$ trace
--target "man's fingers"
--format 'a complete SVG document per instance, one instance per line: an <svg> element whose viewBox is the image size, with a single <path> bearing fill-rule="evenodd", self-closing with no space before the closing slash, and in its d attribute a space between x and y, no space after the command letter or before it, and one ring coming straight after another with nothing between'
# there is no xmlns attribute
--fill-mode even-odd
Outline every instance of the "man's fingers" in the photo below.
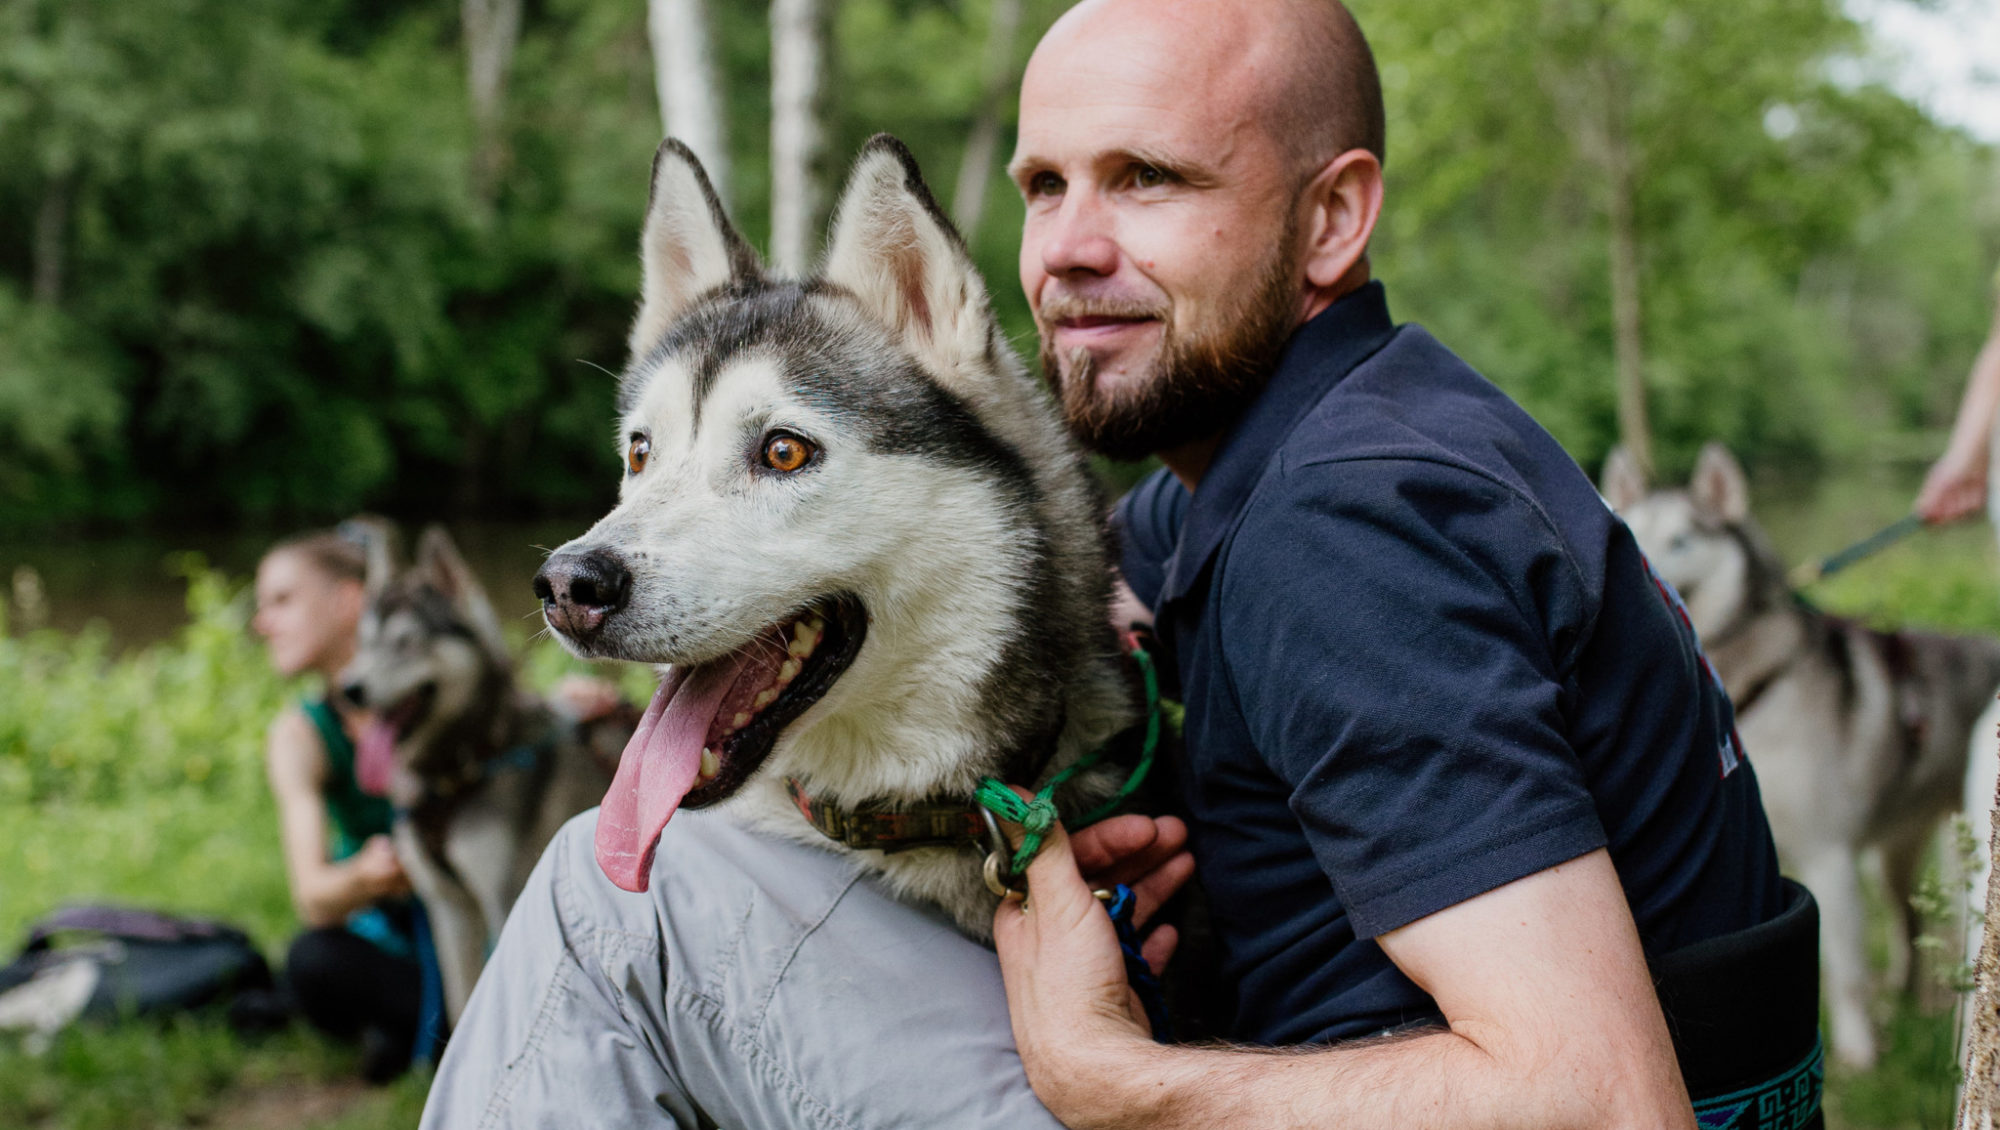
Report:
<svg viewBox="0 0 2000 1130"><path fill-rule="evenodd" d="M1177 818L1123 815L1100 822L1077 832L1072 838L1078 864L1085 875L1099 886L1122 882L1131 885L1185 849L1188 837L1185 824Z"/></svg>
<svg viewBox="0 0 2000 1130"><path fill-rule="evenodd" d="M1163 976L1178 944L1178 932L1172 925L1162 925L1145 938L1141 945L1141 955L1155 976Z"/></svg>
<svg viewBox="0 0 2000 1130"><path fill-rule="evenodd" d="M1147 874L1128 884L1135 895L1134 916L1135 926L1143 928L1156 912L1181 889L1194 874L1195 866L1192 855L1184 851L1167 860Z"/></svg>

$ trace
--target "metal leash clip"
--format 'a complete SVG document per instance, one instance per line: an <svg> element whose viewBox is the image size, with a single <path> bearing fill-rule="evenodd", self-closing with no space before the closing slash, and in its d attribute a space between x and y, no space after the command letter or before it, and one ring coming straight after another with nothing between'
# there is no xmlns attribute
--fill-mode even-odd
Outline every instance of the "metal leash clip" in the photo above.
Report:
<svg viewBox="0 0 2000 1130"><path fill-rule="evenodd" d="M1004 899L1025 900L1026 894L1024 887L1014 887L1007 872L1010 849L992 811L980 804L979 809L988 835L990 850L984 861L983 876L986 885L993 894Z"/></svg>

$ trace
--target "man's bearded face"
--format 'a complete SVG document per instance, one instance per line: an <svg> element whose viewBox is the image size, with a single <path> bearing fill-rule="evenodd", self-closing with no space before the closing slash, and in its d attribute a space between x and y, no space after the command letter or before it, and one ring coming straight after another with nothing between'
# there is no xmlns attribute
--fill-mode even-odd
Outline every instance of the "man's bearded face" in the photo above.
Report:
<svg viewBox="0 0 2000 1130"><path fill-rule="evenodd" d="M1296 323L1299 285L1292 262L1295 233L1289 224L1263 261L1255 266L1238 300L1210 306L1205 313L1181 318L1166 298L1151 301L1072 295L1058 288L1037 310L1043 373L1055 388L1068 429L1087 447L1114 459L1131 461L1223 431L1264 387ZM1137 361L1135 371L1116 381L1106 381L1090 348L1059 349L1052 325L1090 319L1157 321L1162 330L1150 358Z"/></svg>

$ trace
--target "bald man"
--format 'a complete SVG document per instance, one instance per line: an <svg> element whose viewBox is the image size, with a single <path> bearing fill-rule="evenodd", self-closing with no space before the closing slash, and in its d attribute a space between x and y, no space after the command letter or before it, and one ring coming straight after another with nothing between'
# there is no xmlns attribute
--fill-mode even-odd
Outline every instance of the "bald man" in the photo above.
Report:
<svg viewBox="0 0 2000 1130"><path fill-rule="evenodd" d="M1684 1067L1704 1125L1799 1127L1819 1119L1812 903L1781 880L1753 775L1733 732L1733 714L1673 596L1561 448L1517 407L1419 328L1394 326L1366 253L1382 202L1383 115L1374 65L1358 26L1334 0L1086 0L1051 28L1025 72L1014 176L1027 206L1019 267L1051 376L1075 434L1116 458L1157 455L1166 467L1120 503L1125 573L1179 673L1188 751L1178 775L1224 955L1235 1037L1249 1045L1331 1045L1313 1055L1158 1046L1131 1005L1109 928L1059 836L1030 869L1031 908L1003 903L995 925L1017 1043L1035 1090L1067 1126L1154 1128L1317 1125L1619 1127L1694 1125ZM1682 1038L1679 1055L1654 984L1657 975Z"/></svg>
<svg viewBox="0 0 2000 1130"><path fill-rule="evenodd" d="M1813 937L1771 976L1755 934L1791 920L1749 769L1689 632L1589 484L1540 428L1419 329L1393 326L1365 252L1381 206L1382 104L1367 46L1343 7L1320 0L1091 0L1052 28L1026 72L1014 175L1027 203L1020 273L1042 333L1044 362L1076 434L1121 458L1157 453L1168 468L1120 504L1128 579L1156 620L1187 707L1188 759L1175 768L1191 820L1122 817L1050 843L1030 870L1031 909L1003 903L995 925L1003 966L933 912L899 903L850 859L759 836L710 811L682 811L664 832L646 897L614 891L593 863L588 815L557 838L521 897L433 1085L425 1126L939 1127L1688 1126L1695 1122L1681 1068L1704 1084L1703 1126L1807 1126L1817 1117ZM1190 829L1223 944L1237 1049L1159 1047L1130 1008L1118 947L1078 871L1140 873L1147 909L1187 875ZM1684 1041L1677 1049L1654 988L1657 977Z"/></svg>

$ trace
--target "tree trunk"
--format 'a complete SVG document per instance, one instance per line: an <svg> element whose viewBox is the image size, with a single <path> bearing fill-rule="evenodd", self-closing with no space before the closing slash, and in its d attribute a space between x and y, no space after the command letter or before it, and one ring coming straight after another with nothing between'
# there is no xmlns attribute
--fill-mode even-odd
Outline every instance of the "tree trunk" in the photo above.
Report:
<svg viewBox="0 0 2000 1130"><path fill-rule="evenodd" d="M953 195L952 217L969 244L975 236L983 215L986 194L999 144L1001 111L1015 84L1014 48L1021 17L1022 0L992 0L984 66L984 81L979 109L968 138Z"/></svg>
<svg viewBox="0 0 2000 1130"><path fill-rule="evenodd" d="M59 304L63 290L68 222L74 179L65 174L49 176L36 216L32 248L32 298L37 304L52 308Z"/></svg>
<svg viewBox="0 0 2000 1130"><path fill-rule="evenodd" d="M679 139L699 158L720 198L729 201L729 169L719 90L716 82L705 0L648 0L648 27L653 55L656 90L666 135Z"/></svg>
<svg viewBox="0 0 2000 1130"><path fill-rule="evenodd" d="M461 0L463 34L468 66L468 88L475 134L473 162L473 186L476 197L488 204L493 200L509 159L504 132L504 100L511 64L518 43L522 19L522 0Z"/></svg>
<svg viewBox="0 0 2000 1130"><path fill-rule="evenodd" d="M1630 452L1643 475L1650 479L1654 469L1645 390L1642 326L1640 244L1634 212L1635 178L1629 140L1620 108L1621 89L1606 70L1602 159L1607 181L1607 213L1618 420L1621 444Z"/></svg>
<svg viewBox="0 0 2000 1130"><path fill-rule="evenodd" d="M818 205L819 187L816 164L822 141L819 106L824 66L824 11L821 0L771 0L772 125L771 130L772 192L771 258L776 269L787 274L804 274L810 257L811 236Z"/></svg>

